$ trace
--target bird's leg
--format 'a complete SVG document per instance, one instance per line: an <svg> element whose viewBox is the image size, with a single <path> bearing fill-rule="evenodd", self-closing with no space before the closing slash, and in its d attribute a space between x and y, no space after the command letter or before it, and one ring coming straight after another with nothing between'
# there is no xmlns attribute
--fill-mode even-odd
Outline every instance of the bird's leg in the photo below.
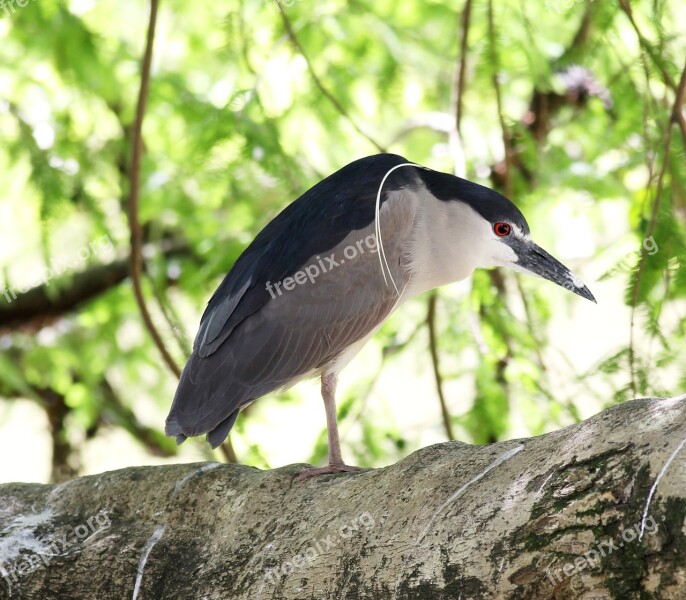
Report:
<svg viewBox="0 0 686 600"><path fill-rule="evenodd" d="M343 462L337 423L337 412L335 398L337 379L335 373L332 373L321 376L321 392L325 407L326 414L328 441L329 466L344 466Z"/></svg>
<svg viewBox="0 0 686 600"><path fill-rule="evenodd" d="M342 458L340 443L337 424L337 416L335 398L335 393L337 380L335 372L321 375L321 393L324 401L326 413L328 440L328 446L329 464L325 467L307 469L298 475L298 480L303 480L309 477L322 474L328 474L342 472L360 471L360 467L345 465Z"/></svg>

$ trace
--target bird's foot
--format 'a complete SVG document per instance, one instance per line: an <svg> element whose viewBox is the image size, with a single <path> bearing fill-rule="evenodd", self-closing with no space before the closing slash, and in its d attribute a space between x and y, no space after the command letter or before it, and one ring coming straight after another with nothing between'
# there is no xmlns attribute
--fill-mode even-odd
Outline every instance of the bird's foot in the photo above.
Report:
<svg viewBox="0 0 686 600"><path fill-rule="evenodd" d="M327 474L333 474L347 472L359 472L369 470L369 469L353 466L342 464L330 464L324 467L312 468L306 469L300 472L297 477L297 481L303 481L311 477Z"/></svg>

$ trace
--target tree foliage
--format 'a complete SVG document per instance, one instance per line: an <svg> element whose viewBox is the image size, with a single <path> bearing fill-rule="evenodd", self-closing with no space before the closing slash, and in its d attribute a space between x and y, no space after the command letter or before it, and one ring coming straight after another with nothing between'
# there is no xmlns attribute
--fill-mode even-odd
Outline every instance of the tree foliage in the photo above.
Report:
<svg viewBox="0 0 686 600"><path fill-rule="evenodd" d="M623 400L640 395L670 395L686 385L686 162L685 79L686 33L678 2L467 1L391 1L231 0L225 2L162 0L143 133L139 218L143 239L143 294L163 342L177 366L185 362L203 304L252 237L283 207L324 176L361 156L387 150L439 170L452 171L508 194L528 217L535 238L585 276L623 286L628 318L613 350L583 371L571 367L561 340L551 340L551 326L576 300L534 280L498 271L477 271L468 290L454 288L414 300L386 324L379 335L379 368L340 397L340 415L356 427L358 442L349 449L362 464L384 463L407 453L408 433L364 409L376 377L402 354L429 355L428 326L435 330L433 371L444 400L443 427L461 440L485 443L508 437L517 418L532 435L579 417L579 398ZM149 6L136 2L39 0L26 6L0 4L0 203L1 214L0 393L6 403L29 397L46 411L53 441L53 480L78 473L81 445L109 427L123 428L155 454L174 455L178 449L160 430L176 381L141 321L126 265L131 251L128 212L131 148ZM272 462L246 424L254 415L245 416L235 431L240 461L263 466ZM464 407L447 390L471 390ZM318 460L325 451L323 432L310 458ZM298 399L298 390L280 396L285 403Z"/></svg>

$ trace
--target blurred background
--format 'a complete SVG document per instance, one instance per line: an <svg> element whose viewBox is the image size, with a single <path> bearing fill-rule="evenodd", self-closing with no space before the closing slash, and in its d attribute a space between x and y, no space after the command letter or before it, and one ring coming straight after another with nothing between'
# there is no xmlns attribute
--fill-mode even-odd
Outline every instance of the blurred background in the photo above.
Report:
<svg viewBox="0 0 686 600"><path fill-rule="evenodd" d="M338 399L344 455L354 465L385 466L428 444L454 439L477 444L541 434L585 418L615 403L646 395L675 395L686 390L686 128L683 106L686 24L678 1L486 0L262 0L161 0L145 116L138 216L142 237L142 291L153 324L177 369L186 362L205 303L243 249L272 217L320 179L357 158L387 149L428 167L461 175L507 194L527 216L535 240L575 271L596 294L597 306L547 282L498 270L476 272L472 279L417 298L400 309L342 374ZM0 12L0 480L49 482L131 465L230 459L262 468L326 459L325 419L316 381L255 402L239 419L228 444L214 452L199 438L179 447L161 431L178 380L143 323L130 278L131 230L128 215L134 123L150 7L146 2L126 0L2 0Z"/></svg>

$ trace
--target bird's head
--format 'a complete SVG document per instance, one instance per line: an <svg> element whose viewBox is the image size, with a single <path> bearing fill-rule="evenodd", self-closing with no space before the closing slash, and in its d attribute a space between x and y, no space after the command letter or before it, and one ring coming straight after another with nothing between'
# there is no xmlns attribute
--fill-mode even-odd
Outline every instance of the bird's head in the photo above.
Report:
<svg viewBox="0 0 686 600"><path fill-rule="evenodd" d="M516 207L511 203L511 210L506 211L492 220L485 220L489 226L490 232L484 245L487 249L486 256L489 263L482 266L504 266L525 273L537 275L561 286L589 300L596 302L595 298L586 285L565 266L533 241L530 236L528 225ZM515 210L519 218L515 218Z"/></svg>
<svg viewBox="0 0 686 600"><path fill-rule="evenodd" d="M446 174L428 170L422 171L421 178L431 194L436 198L452 206L451 212L456 215L455 222L459 222L460 234L463 238L461 253L469 252L473 267L484 267L501 266L547 279L591 301L596 302L590 290L565 266L538 245L531 239L529 227L522 213L510 200L489 188Z"/></svg>

